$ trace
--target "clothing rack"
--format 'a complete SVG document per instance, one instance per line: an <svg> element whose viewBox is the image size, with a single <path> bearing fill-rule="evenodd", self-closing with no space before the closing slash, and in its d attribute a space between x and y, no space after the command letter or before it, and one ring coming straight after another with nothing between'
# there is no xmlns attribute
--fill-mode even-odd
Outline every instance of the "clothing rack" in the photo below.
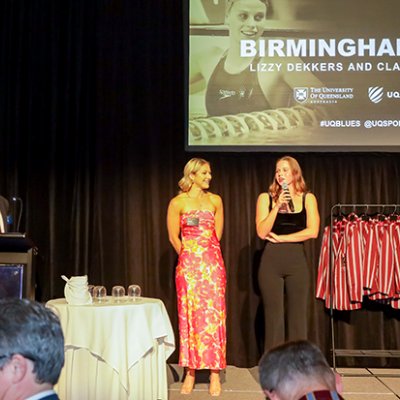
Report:
<svg viewBox="0 0 400 400"><path fill-rule="evenodd" d="M330 215L329 256L329 266L330 306L330 316L331 336L333 369L336 370L336 357L373 357L396 358L400 358L400 350L376 350L354 349L337 349L335 343L334 320L333 298L332 293L334 285L334 275L333 266L334 262L333 241L332 235L333 233L334 222L338 211L341 215L342 210L350 208L354 213L357 209L363 208L363 211L366 215L370 209L374 209L378 211L378 213L381 208L384 215L385 209L393 209L390 211L395 212L400 211L400 204L369 204L365 203L359 204L360 203L342 204L339 203L332 206Z"/></svg>

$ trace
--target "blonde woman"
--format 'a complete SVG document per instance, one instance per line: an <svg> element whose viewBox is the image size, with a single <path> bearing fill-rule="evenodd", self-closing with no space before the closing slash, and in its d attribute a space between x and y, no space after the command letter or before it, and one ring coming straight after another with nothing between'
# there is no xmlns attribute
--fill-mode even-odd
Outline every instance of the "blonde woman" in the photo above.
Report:
<svg viewBox="0 0 400 400"><path fill-rule="evenodd" d="M269 188L269 192L261 193L258 198L256 213L256 227L258 236L267 242L261 260L258 277L264 308L265 332L265 351L287 340L294 340L307 339L307 305L309 289L309 271L305 256L303 242L318 236L320 221L316 197L308 191L299 163L293 157L285 156L277 161L274 180Z"/></svg>
<svg viewBox="0 0 400 400"><path fill-rule="evenodd" d="M212 396L219 396L221 392L219 372L226 367L226 317L225 298L226 274L220 247L220 241L223 230L223 204L220 196L208 191L212 177L210 165L205 159L193 158L185 165L183 177L179 182L180 192L170 201L167 216L167 225L170 242L179 256L176 272L176 286L177 292L180 342L179 365L186 367L186 375L181 390L181 394L190 394L195 384L195 371L199 369L210 369L210 384L209 391Z"/></svg>

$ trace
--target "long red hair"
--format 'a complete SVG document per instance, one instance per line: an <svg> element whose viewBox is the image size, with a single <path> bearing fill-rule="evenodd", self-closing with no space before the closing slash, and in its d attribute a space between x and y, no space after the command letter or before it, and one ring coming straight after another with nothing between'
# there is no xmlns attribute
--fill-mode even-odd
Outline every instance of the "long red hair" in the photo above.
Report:
<svg viewBox="0 0 400 400"><path fill-rule="evenodd" d="M308 191L308 189L303 177L301 168L297 160L290 156L284 156L277 160L276 165L282 161L287 161L290 167L293 177L293 185L295 190L297 194L302 194ZM276 179L275 174L274 175L274 179L272 183L269 188L269 191L275 202L277 200L282 190L282 188L279 184Z"/></svg>

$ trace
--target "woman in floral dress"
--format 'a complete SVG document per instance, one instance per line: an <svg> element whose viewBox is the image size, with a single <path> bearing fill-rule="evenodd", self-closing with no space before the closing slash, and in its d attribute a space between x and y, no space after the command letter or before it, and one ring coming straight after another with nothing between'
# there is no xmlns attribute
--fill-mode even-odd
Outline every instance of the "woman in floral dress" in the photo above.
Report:
<svg viewBox="0 0 400 400"><path fill-rule="evenodd" d="M178 184L181 190L179 194L171 200L168 208L167 223L170 242L179 256L176 272L176 282L178 306L180 345L179 365L186 367L186 376L181 389L181 394L190 394L195 384L195 370L200 369L210 369L210 384L209 391L212 396L219 396L221 392L221 386L218 372L226 367L226 310L225 301L226 273L219 243L222 235L223 227L223 206L221 197L208 191L211 179L211 172L210 165L205 159L193 158L186 165L184 169L184 175Z"/></svg>

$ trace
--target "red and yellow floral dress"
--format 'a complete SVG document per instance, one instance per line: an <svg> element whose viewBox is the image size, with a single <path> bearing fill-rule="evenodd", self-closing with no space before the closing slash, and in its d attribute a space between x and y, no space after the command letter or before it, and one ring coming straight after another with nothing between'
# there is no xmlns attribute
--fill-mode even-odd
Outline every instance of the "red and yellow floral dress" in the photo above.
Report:
<svg viewBox="0 0 400 400"><path fill-rule="evenodd" d="M226 309L225 300L226 274L219 241L216 235L214 216L213 212L206 210L192 210L181 214L180 221L182 246L176 271L176 282L178 306L180 345L179 365L193 369L224 369L226 365Z"/></svg>

